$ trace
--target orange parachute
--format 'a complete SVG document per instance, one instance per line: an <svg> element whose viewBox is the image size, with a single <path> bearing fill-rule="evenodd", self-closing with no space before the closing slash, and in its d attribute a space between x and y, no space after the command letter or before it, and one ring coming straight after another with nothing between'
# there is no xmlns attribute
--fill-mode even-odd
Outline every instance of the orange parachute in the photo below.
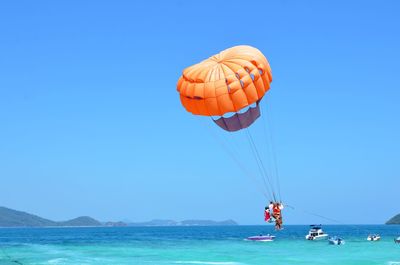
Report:
<svg viewBox="0 0 400 265"><path fill-rule="evenodd" d="M237 131L248 127L260 116L260 112L258 104L268 90L272 80L271 69L267 60L263 54L257 49L253 47L243 45L233 47L225 50L199 63L185 69L179 79L177 86L177 90L180 95L181 102L185 109L195 115L212 116L220 116L214 122L227 131Z"/></svg>

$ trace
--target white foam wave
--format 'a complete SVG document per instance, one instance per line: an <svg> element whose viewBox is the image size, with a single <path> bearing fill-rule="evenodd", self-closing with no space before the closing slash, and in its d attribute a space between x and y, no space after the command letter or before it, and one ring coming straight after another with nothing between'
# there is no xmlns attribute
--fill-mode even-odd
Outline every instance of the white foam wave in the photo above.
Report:
<svg viewBox="0 0 400 265"><path fill-rule="evenodd" d="M59 264L66 261L68 259L62 258L57 258L49 260L46 262L49 264Z"/></svg>
<svg viewBox="0 0 400 265"><path fill-rule="evenodd" d="M176 261L173 263L180 264L196 264L213 265L244 265L243 263L235 262L227 262L209 261Z"/></svg>

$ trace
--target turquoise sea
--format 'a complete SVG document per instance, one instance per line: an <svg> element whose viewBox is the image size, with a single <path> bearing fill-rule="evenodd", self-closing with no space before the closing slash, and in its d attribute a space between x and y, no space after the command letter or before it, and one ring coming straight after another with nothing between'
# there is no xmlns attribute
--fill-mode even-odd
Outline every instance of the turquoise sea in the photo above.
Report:
<svg viewBox="0 0 400 265"><path fill-rule="evenodd" d="M328 245L327 241L306 241L304 237L308 230L308 226L287 225L284 230L275 233L271 226L188 227L131 227L109 228L4 228L0 229L0 264L9 265L23 264L40 265L44 264L87 265L95 264L100 265L126 264L141 265L158 264L162 265L183 264L225 265L276 264L335 264L367 264L400 265L400 244L395 244L393 238L400 235L400 226L390 226L378 225L362 226L330 225L324 226L324 230L331 235L339 235L345 239L346 244L341 246ZM243 240L245 237L262 234L273 233L278 237L274 242L253 242ZM382 240L378 242L366 242L367 233L378 233L382 236Z"/></svg>

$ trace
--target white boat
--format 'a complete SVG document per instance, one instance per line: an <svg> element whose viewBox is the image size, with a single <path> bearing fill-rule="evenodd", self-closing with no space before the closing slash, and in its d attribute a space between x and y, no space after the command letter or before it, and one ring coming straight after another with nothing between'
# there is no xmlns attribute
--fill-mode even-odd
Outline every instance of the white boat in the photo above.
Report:
<svg viewBox="0 0 400 265"><path fill-rule="evenodd" d="M345 242L342 238L335 236L331 237L330 236L328 240L329 244L336 245L341 245L345 244Z"/></svg>
<svg viewBox="0 0 400 265"><path fill-rule="evenodd" d="M400 243L400 236L396 238L394 240L395 243Z"/></svg>
<svg viewBox="0 0 400 265"><path fill-rule="evenodd" d="M310 229L308 235L307 235L304 237L308 240L323 240L327 238L328 236L329 235L324 232L323 231L321 225L310 225L311 228Z"/></svg>
<svg viewBox="0 0 400 265"><path fill-rule="evenodd" d="M367 239L369 241L379 241L381 239L380 235L376 234L372 234L368 236Z"/></svg>
<svg viewBox="0 0 400 265"><path fill-rule="evenodd" d="M267 234L267 235L252 236L247 238L246 239L246 240L253 241L269 242L274 241L275 237L275 236Z"/></svg>

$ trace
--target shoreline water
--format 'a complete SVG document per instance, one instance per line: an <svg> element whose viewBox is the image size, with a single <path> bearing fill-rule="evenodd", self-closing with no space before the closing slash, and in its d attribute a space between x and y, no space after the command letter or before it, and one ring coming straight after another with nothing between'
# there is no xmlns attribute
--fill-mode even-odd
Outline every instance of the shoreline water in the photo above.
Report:
<svg viewBox="0 0 400 265"><path fill-rule="evenodd" d="M369 264L373 265L377 264L392 265L400 261L400 245L393 242L393 237L400 235L400 226L376 225L364 225L356 226L357 230L345 225L324 225L324 230L329 234L342 236L347 243L342 246L332 246L326 241L307 242L304 237L308 230L309 225L287 225L283 231L275 232L272 226L244 225L239 226L171 227L80 227L68 228L64 227L11 229L0 229L0 264L12 264L9 257L25 265L38 265L53 264L74 265L78 264L95 265L126 265L130 264L139 265L159 264L163 265L182 264L238 264L245 265L268 264L327 264L331 265L343 264L348 265ZM278 236L274 242L252 242L244 240L248 236L258 235L260 233L269 233ZM383 240L376 242L370 242L366 240L368 230L381 234Z"/></svg>

